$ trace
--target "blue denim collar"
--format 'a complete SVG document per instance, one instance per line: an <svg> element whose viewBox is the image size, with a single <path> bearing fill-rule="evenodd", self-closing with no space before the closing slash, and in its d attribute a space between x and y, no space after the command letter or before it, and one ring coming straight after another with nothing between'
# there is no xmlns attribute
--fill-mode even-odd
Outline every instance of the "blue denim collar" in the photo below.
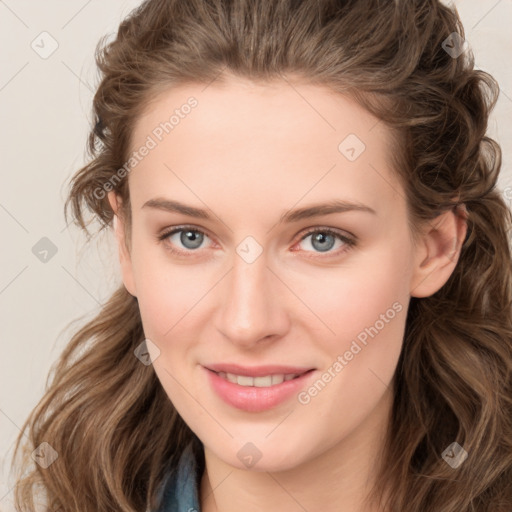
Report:
<svg viewBox="0 0 512 512"><path fill-rule="evenodd" d="M190 443L185 448L179 460L177 469L173 470L168 476L162 488L160 505L156 512L200 512L199 497L199 491L201 475L199 474L197 461L194 455L192 443Z"/></svg>

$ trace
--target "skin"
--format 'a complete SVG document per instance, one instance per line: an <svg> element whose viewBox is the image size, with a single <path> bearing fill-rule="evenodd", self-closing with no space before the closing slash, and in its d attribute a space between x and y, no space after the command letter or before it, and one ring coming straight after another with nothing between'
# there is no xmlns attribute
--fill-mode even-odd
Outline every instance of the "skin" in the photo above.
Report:
<svg viewBox="0 0 512 512"><path fill-rule="evenodd" d="M201 510L211 512L278 510L288 512L312 510L358 512L369 511L362 504L374 477L392 405L392 381L402 346L409 297L427 297L443 287L455 267L466 231L466 222L452 211L423 226L418 243L414 243L408 226L405 195L390 165L391 145L388 129L353 101L323 87L283 81L259 84L230 76L224 84L186 84L159 95L136 124L131 146L138 149L161 121L193 95L199 103L129 174L132 220L132 233L126 235L118 197L110 191L109 201L117 216L116 230L123 281L128 291L138 299L145 334L161 352L152 352L154 370L182 418L204 443L206 466L201 483ZM258 413L241 411L224 403L210 388L202 364L232 362L244 365L285 364L316 368L314 382L346 351L361 332L372 325L396 303L401 309L307 405L299 402L296 396L273 409ZM289 224L278 224L284 211L333 199L351 200L372 207L376 213L353 211L323 215ZM152 198L167 198L210 211L211 221L141 206ZM157 237L169 227L190 225L207 233L197 250L180 242L180 232L159 243ZM353 248L336 238L327 240L328 252L320 251L310 235L301 241L309 228L327 228L358 238ZM337 148L348 134L355 134L367 147L352 163ZM264 252L250 264L235 252L246 237L252 235ZM254 467L248 468L236 455L250 441L263 454ZM186 254L177 256L168 250L172 246Z"/></svg>

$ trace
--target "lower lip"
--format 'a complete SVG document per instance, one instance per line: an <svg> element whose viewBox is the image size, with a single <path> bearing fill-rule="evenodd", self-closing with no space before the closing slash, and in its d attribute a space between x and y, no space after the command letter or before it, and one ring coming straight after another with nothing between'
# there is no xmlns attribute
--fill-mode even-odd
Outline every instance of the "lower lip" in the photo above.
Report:
<svg viewBox="0 0 512 512"><path fill-rule="evenodd" d="M217 394L228 404L238 409L250 412L261 412L275 407L299 392L304 387L306 382L315 371L311 370L294 379L287 381L268 387L243 386L230 382L223 378L213 371L205 368L212 387Z"/></svg>

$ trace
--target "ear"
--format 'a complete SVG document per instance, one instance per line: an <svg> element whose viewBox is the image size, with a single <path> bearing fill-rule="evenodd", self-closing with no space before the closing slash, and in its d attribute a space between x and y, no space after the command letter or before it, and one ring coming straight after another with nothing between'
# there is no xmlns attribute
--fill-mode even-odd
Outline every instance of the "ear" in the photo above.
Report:
<svg viewBox="0 0 512 512"><path fill-rule="evenodd" d="M467 212L464 204L441 214L431 221L425 223L419 240L416 245L414 268L411 283L410 295L414 297L428 297L437 292L448 280L456 266L460 255L461 248L466 236L467 228Z"/></svg>
<svg viewBox="0 0 512 512"><path fill-rule="evenodd" d="M121 204L120 198L112 191L108 192L108 199L114 214L113 226L117 240L118 252L122 275L123 282L128 292L135 297L137 296L130 252L125 240L125 222L120 208Z"/></svg>

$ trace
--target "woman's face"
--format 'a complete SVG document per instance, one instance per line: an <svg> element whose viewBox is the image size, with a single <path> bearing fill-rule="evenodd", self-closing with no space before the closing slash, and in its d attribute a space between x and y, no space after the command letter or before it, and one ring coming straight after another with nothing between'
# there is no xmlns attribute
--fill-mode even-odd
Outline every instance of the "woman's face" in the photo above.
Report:
<svg viewBox="0 0 512 512"><path fill-rule="evenodd" d="M425 256L411 241L404 194L390 166L391 148L387 128L354 102L319 86L291 85L284 81L260 85L232 78L223 85L183 85L160 96L137 122L131 148L139 153L129 177L132 216L131 253L121 257L124 284L137 299L156 375L181 416L211 452L231 466L275 470L294 467L381 425L391 405L393 376L401 350L409 298L424 276L417 274L418 262Z"/></svg>

